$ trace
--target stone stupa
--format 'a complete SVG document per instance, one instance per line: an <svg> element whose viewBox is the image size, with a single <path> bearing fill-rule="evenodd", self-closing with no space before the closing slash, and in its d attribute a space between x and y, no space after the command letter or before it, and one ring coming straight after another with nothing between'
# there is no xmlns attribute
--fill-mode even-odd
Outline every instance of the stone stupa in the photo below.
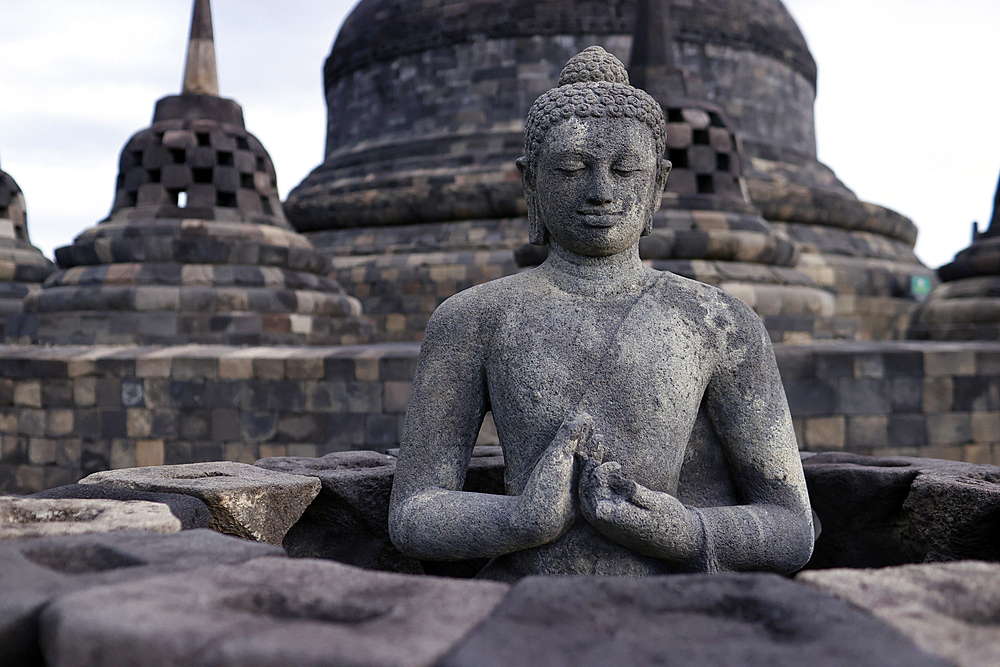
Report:
<svg viewBox="0 0 1000 667"><path fill-rule="evenodd" d="M6 317L22 313L24 300L27 295L40 289L41 284L56 268L31 242L28 233L25 197L13 177L0 169L0 337L4 333Z"/></svg>
<svg viewBox="0 0 1000 667"><path fill-rule="evenodd" d="M910 338L933 340L1000 340L1000 182L998 182L990 224L983 233L974 226L972 244L956 255L953 261L939 268L937 272L941 282L929 295L927 299L914 314L908 334Z"/></svg>
<svg viewBox="0 0 1000 667"><path fill-rule="evenodd" d="M158 100L151 126L135 134L122 149L114 203L108 218L82 232L71 245L56 250L59 270L25 300L26 317L19 332L42 344L334 344L366 342L372 335L372 324L361 316L361 305L328 276L328 261L287 222L279 199L273 163L260 141L245 129L242 110L237 102L219 96L209 0L195 0L182 93Z"/></svg>
<svg viewBox="0 0 1000 667"><path fill-rule="evenodd" d="M388 337L418 339L432 307L457 290L518 269L504 254L525 242L524 204L514 163L522 149L523 118L532 102L555 83L563 63L586 46L599 45L629 63L639 0L599 4L582 0L444 0L430 4L411 0L362 0L345 20L324 67L328 122L324 162L291 192L284 206L291 222L332 259L336 275L348 292L362 299L367 314L386 324ZM672 57L694 98L721 109L742 149L741 170L751 204L771 226L766 238L786 237L802 249L793 268L833 295L835 312L815 337L876 339L902 336L914 299L909 290L913 277L933 275L912 253L917 229L906 217L861 201L817 158L813 110L816 92L816 65L800 31L780 0L670 0L662 5L673 26ZM703 189L718 176L702 172ZM678 167L674 188L685 179Z"/></svg>

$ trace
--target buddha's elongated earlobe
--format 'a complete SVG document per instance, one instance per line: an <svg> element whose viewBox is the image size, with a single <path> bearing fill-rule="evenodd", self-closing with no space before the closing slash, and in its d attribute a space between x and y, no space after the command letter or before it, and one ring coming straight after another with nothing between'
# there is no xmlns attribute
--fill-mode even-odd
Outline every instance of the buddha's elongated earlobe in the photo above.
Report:
<svg viewBox="0 0 1000 667"><path fill-rule="evenodd" d="M672 166L671 162L665 159L659 159L657 168L656 180L654 186L654 192L653 201L646 219L641 236L646 236L652 233L652 222L653 216L659 209L662 203L662 199L668 175Z"/></svg>
<svg viewBox="0 0 1000 667"><path fill-rule="evenodd" d="M542 220L538 206L538 201L535 183L534 165L525 157L521 157L515 163L520 173L526 204L528 223L528 239L530 244L543 246L549 244L549 233Z"/></svg>

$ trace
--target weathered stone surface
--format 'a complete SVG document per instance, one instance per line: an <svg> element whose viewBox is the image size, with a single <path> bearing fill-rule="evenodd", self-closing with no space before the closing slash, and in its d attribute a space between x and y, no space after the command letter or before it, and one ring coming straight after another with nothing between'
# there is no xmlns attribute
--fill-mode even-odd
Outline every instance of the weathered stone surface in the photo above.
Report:
<svg viewBox="0 0 1000 667"><path fill-rule="evenodd" d="M961 667L991 667L1000 664L1000 565L975 561L911 565L873 570L842 569L802 572L795 580L809 584L868 610L912 638L916 644L926 651L936 654Z"/></svg>
<svg viewBox="0 0 1000 667"><path fill-rule="evenodd" d="M139 500L125 501L94 499L39 499L7 496L0 498L0 539L78 534L122 530L147 530L162 533L176 532L181 529L181 523L165 504Z"/></svg>
<svg viewBox="0 0 1000 667"><path fill-rule="evenodd" d="M251 465L232 462L217 462L121 469L94 473L80 481L81 484L103 484L153 492L180 493L194 496L206 503L211 513L210 527L224 533L259 541L280 545L284 535L318 494L321 485L318 479L266 470Z"/></svg>
<svg viewBox="0 0 1000 667"><path fill-rule="evenodd" d="M517 667L586 665L593 667L664 665L724 665L728 667L835 667L944 666L944 661L922 652L900 632L851 605L779 577L766 574L721 574L717 575L679 575L647 578L533 577L520 581L491 615L438 663L439 667Z"/></svg>
<svg viewBox="0 0 1000 667"><path fill-rule="evenodd" d="M276 457L259 460L255 465L265 469L318 478L323 483L319 494L285 536L282 544L290 556L326 558L369 569L416 573L424 573L418 560L404 556L391 543L388 533L388 510L396 458L371 451L336 452L319 458L296 457Z"/></svg>
<svg viewBox="0 0 1000 667"><path fill-rule="evenodd" d="M829 452L808 456L803 462L812 505L822 524L822 530L807 569L836 567L880 567L910 563L963 559L1000 560L1000 467L912 457L869 457L840 452Z"/></svg>
<svg viewBox="0 0 1000 667"><path fill-rule="evenodd" d="M44 664L38 641L38 617L45 604L61 595L75 590L223 563L236 563L259 557L284 555L280 548L246 541L207 530L192 530L166 535L132 531L0 541L0 635L5 667L15 667Z"/></svg>
<svg viewBox="0 0 1000 667"><path fill-rule="evenodd" d="M209 527L211 515L206 504L194 496L172 493L150 493L111 485L91 484L75 484L57 487L34 494L30 497L48 499L102 499L126 501L139 500L165 504L180 522L182 530Z"/></svg>
<svg viewBox="0 0 1000 667"><path fill-rule="evenodd" d="M311 560L258 559L237 567L223 566L66 595L49 606L42 616L46 660L51 667L96 667L180 665L305 666L319 665L409 667L429 665L488 614L509 590L500 584L372 572L328 561Z"/></svg>

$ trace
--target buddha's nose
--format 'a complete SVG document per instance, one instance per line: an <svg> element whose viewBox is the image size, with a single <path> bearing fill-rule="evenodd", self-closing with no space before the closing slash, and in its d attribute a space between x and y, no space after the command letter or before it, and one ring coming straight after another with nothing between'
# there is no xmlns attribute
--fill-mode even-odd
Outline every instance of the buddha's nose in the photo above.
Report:
<svg viewBox="0 0 1000 667"><path fill-rule="evenodd" d="M599 169L595 169L592 173L587 193L587 203L596 205L605 204L612 202L612 191L610 174L605 170Z"/></svg>

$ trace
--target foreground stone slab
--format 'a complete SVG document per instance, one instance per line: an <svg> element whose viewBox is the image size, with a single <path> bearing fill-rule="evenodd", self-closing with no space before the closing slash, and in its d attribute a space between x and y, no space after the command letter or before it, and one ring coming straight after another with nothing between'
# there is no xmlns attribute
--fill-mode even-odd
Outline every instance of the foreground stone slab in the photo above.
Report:
<svg viewBox="0 0 1000 667"><path fill-rule="evenodd" d="M108 485L94 484L73 484L53 488L30 495L34 498L62 499L71 498L85 499L132 500L141 500L165 504L180 521L182 530L209 527L211 515L205 503L193 496L174 493L152 493Z"/></svg>
<svg viewBox="0 0 1000 667"><path fill-rule="evenodd" d="M223 533L279 545L287 532L317 495L321 486L318 479L272 471L246 464L222 461L215 462L133 468L96 472L81 480L80 484L103 484L154 492L179 493L195 496L208 505L211 515L210 528Z"/></svg>
<svg viewBox="0 0 1000 667"><path fill-rule="evenodd" d="M166 533L179 531L182 525L166 505L147 501L125 501L94 499L40 499L7 496L0 498L0 539L78 534L122 530L144 530Z"/></svg>
<svg viewBox="0 0 1000 667"><path fill-rule="evenodd" d="M723 665L727 667L858 667L924 667L942 667L947 663L920 650L899 631L848 604L772 574L721 574L717 575L681 575L640 578L534 577L521 580L487 620L478 626L438 663L439 667L557 667L575 665L619 667Z"/></svg>
<svg viewBox="0 0 1000 667"><path fill-rule="evenodd" d="M917 645L962 667L994 667L1000 664L1000 565L975 561L912 565L873 570L837 569L805 572L798 574L797 579L866 609L912 638Z"/></svg>
<svg viewBox="0 0 1000 667"><path fill-rule="evenodd" d="M372 572L329 561L305 559L258 559L239 566L220 566L71 594L54 601L42 614L45 657L50 667L115 667L184 665L190 667L227 665L308 667L314 665L409 667L430 665L490 612L509 590L501 584Z"/></svg>
<svg viewBox="0 0 1000 667"><path fill-rule="evenodd" d="M280 548L223 535L214 531L201 529L179 532L167 535L136 531L119 531L108 533L4 540L0 542L0 641L5 667L44 665L38 640L38 618L44 605L63 594L82 589L222 563L236 563L263 556L284 556Z"/></svg>
<svg viewBox="0 0 1000 667"><path fill-rule="evenodd" d="M901 564L965 559L1000 560L1000 524L994 519L1000 511L1000 467L912 457L870 457L841 452L828 452L804 457L803 465L813 509L820 518L822 529L807 569L881 567Z"/></svg>

